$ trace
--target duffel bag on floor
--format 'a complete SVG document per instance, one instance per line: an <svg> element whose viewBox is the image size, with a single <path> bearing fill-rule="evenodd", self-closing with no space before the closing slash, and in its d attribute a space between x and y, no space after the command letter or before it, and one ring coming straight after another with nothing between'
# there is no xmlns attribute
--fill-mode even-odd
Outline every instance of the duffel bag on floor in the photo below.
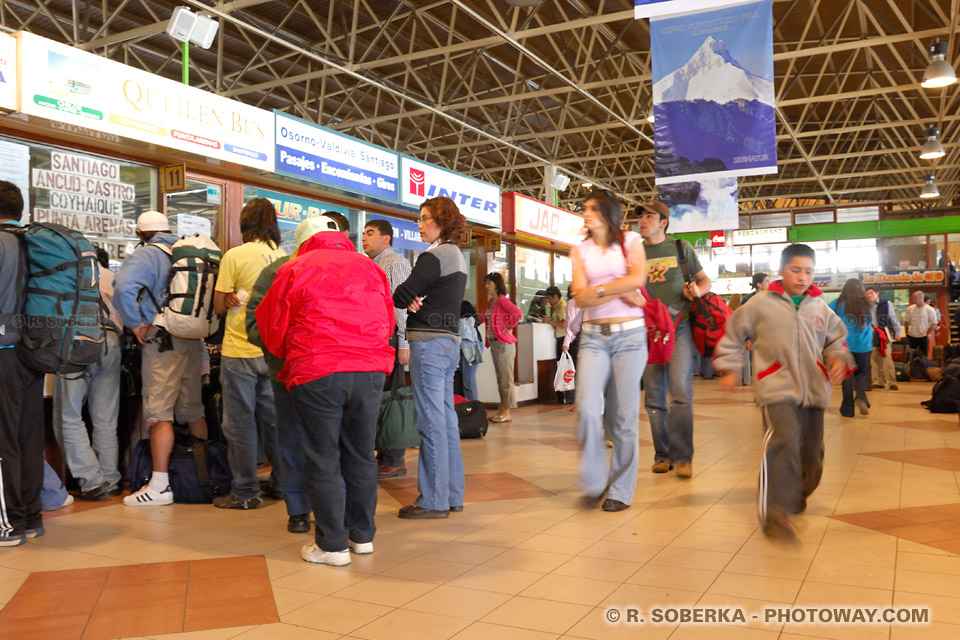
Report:
<svg viewBox="0 0 960 640"><path fill-rule="evenodd" d="M484 406L481 402L464 400L455 404L455 410L457 415L460 435L461 439L480 438L484 437L488 428L487 414Z"/></svg>
<svg viewBox="0 0 960 640"><path fill-rule="evenodd" d="M930 400L922 402L921 405L933 413L957 413L960 400L960 379L949 377L941 379L933 388Z"/></svg>
<svg viewBox="0 0 960 640"><path fill-rule="evenodd" d="M175 445L170 457L169 466L169 481L174 494L174 501L178 503L196 504L211 503L215 497L228 494L231 490L232 476L228 461L226 444L214 441L201 442L196 441L188 446L180 444ZM152 473L152 459L149 439L142 439L135 446L131 457L130 474L131 492L135 492L150 481Z"/></svg>

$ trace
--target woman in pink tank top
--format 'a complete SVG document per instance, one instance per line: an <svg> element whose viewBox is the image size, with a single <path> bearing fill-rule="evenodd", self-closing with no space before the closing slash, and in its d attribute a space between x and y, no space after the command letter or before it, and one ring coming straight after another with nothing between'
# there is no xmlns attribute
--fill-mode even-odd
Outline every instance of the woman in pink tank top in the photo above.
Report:
<svg viewBox="0 0 960 640"><path fill-rule="evenodd" d="M576 385L576 400L579 411L579 435L581 446L580 479L586 502L594 504L606 493L602 508L607 512L621 511L631 506L639 463L639 422L640 382L647 358L646 331L643 314L644 298L637 292L646 282L646 259L642 239L638 234L620 230L623 216L619 201L608 191L594 191L589 194L584 204L584 223L589 237L571 251L573 266L573 291L577 305L584 310ZM612 411L615 406L615 420L608 416L608 437L614 442L611 462L607 470L603 431L604 391L609 382L614 398L608 400Z"/></svg>

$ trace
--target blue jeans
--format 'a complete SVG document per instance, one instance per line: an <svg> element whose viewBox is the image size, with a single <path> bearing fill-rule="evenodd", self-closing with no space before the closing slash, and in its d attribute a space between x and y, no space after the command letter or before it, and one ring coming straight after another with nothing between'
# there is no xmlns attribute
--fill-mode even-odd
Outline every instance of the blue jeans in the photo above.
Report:
<svg viewBox="0 0 960 640"><path fill-rule="evenodd" d="M460 366L462 375L463 389L463 396L469 400L476 401L479 399L476 376L479 363L473 364L468 364L461 352L460 359Z"/></svg>
<svg viewBox="0 0 960 640"><path fill-rule="evenodd" d="M465 479L461 450L458 421L453 404L453 378L459 361L460 347L450 338L436 338L425 341L411 341L410 367L415 407L417 430L421 437L418 486L420 495L414 503L424 509L447 511L451 506L463 506Z"/></svg>
<svg viewBox="0 0 960 640"><path fill-rule="evenodd" d="M48 463L44 459L43 466L44 464L43 483L41 493L41 506L44 511L49 511L56 510L62 507L64 502L67 498L68 494L61 480L57 474Z"/></svg>
<svg viewBox="0 0 960 640"><path fill-rule="evenodd" d="M606 336L599 333L582 332L579 352L576 391L576 399L579 412L579 437L582 450L580 465L580 479L583 492L588 496L599 496L607 489L607 498L630 505L635 490L639 459L639 410L640 384L647 358L646 328L638 327ZM603 419L606 390L611 379L616 398L607 409L608 419L606 428ZM613 451L609 471L606 462L605 436L613 441Z"/></svg>
<svg viewBox="0 0 960 640"><path fill-rule="evenodd" d="M223 356L221 362L221 381L223 401L222 430L228 445L228 458L233 476L233 493L236 498L245 500L258 497L260 492L257 470L259 460L258 447L261 443L273 470L271 474L282 486L282 458L277 441L275 404L272 388L264 358L237 358Z"/></svg>
<svg viewBox="0 0 960 640"><path fill-rule="evenodd" d="M372 542L376 529L374 519L377 501L377 470L374 452L379 402L385 376L383 372L339 372L293 387L291 391L300 420L296 423L304 454L305 470L305 485L316 522L315 542L322 551L344 551L348 549L348 539L358 543Z"/></svg>
<svg viewBox="0 0 960 640"><path fill-rule="evenodd" d="M91 366L86 375L55 376L53 386L54 407L59 407L61 429L54 429L64 453L70 473L78 480L82 490L89 491L98 488L106 481L112 489L116 487L121 478L118 468L118 452L117 423L119 403L121 351L117 334L113 331L106 331L106 352L102 355L100 364ZM92 447L82 415L85 399L93 427L92 434ZM55 420L58 411L54 410Z"/></svg>
<svg viewBox="0 0 960 640"><path fill-rule="evenodd" d="M655 448L655 461L668 461L674 464L692 462L693 444L692 378L695 359L695 347L689 322L683 322L677 326L674 352L667 365L651 365L647 367L643 377L645 408L648 414ZM667 402L668 389L670 396L669 410Z"/></svg>
<svg viewBox="0 0 960 640"><path fill-rule="evenodd" d="M288 516L309 514L311 510L305 483L304 460L304 446L301 440L300 417L295 408L293 396L282 382L271 380L271 386L273 391L277 417L277 439L282 459L282 481L279 486L283 494Z"/></svg>

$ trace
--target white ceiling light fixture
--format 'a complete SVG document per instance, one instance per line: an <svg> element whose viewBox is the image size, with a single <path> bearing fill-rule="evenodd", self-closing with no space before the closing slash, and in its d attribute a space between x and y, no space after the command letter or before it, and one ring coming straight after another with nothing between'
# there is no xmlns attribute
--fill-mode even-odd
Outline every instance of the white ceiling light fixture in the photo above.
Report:
<svg viewBox="0 0 960 640"><path fill-rule="evenodd" d="M939 197L940 194L938 189L934 183L934 174L927 174L923 177L925 183L922 188L919 197L927 199L932 198Z"/></svg>
<svg viewBox="0 0 960 640"><path fill-rule="evenodd" d="M568 187L571 180L569 176L559 172L558 171L551 182L551 187L557 190L562 192Z"/></svg>
<svg viewBox="0 0 960 640"><path fill-rule="evenodd" d="M930 125L925 132L926 140L921 149L920 158L926 160L930 160L940 158L945 155L945 151L938 139L939 133L939 129L935 126Z"/></svg>
<svg viewBox="0 0 960 640"><path fill-rule="evenodd" d="M931 61L925 72L921 86L925 88L939 88L948 86L957 82L957 77L954 69L949 62L946 61L946 56L948 52L948 44L944 42L936 41L928 47L928 50Z"/></svg>
<svg viewBox="0 0 960 640"><path fill-rule="evenodd" d="M219 23L208 15L202 14L193 14L187 7L181 6L174 9L166 29L168 35L181 42L189 42L204 49L209 49L212 45L218 29Z"/></svg>

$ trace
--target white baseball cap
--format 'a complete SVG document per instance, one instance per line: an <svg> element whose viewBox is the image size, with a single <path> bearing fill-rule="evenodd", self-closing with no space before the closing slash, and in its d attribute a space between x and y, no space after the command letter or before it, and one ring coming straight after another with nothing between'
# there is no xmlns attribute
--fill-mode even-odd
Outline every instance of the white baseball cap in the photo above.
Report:
<svg viewBox="0 0 960 640"><path fill-rule="evenodd" d="M143 213L138 217L136 227L138 231L146 232L157 231L170 231L170 226L167 217L160 212L151 210Z"/></svg>
<svg viewBox="0 0 960 640"><path fill-rule="evenodd" d="M304 242L317 233L323 231L340 231L339 226L335 220L328 216L322 215L307 218L300 222L295 229L295 239L298 246L302 245Z"/></svg>

